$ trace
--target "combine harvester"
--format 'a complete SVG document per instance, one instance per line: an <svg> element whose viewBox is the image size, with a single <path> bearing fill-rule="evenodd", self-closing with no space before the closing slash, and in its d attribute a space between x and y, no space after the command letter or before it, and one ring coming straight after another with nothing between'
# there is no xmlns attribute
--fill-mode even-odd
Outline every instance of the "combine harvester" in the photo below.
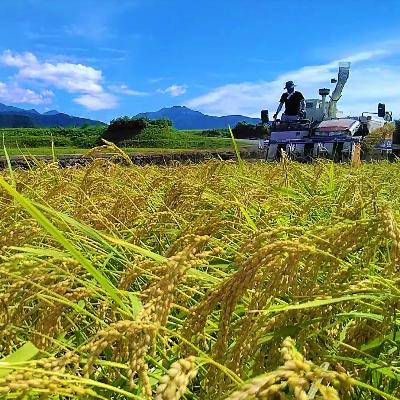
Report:
<svg viewBox="0 0 400 400"><path fill-rule="evenodd" d="M341 62L339 66L338 79L332 79L330 83L337 83L328 102L327 97L330 93L330 89L323 88L318 91L322 99L306 99L306 118L293 121L286 121L276 120L270 123L267 110L261 111L262 124L270 124L270 133L268 138L260 143L260 148L265 150L265 157L267 161L276 161L280 159L283 150L291 159L305 162L309 162L317 158L327 158L339 162L351 161L360 154L361 144L365 137L375 129L380 127L391 120L391 112L386 112L384 104L379 103L377 113L364 112L360 117L354 117L340 118L337 108L337 104L341 97L343 89L349 77L350 62ZM392 140L386 140L375 146L373 150L374 158L387 158L392 149ZM378 115L379 119L371 116Z"/></svg>

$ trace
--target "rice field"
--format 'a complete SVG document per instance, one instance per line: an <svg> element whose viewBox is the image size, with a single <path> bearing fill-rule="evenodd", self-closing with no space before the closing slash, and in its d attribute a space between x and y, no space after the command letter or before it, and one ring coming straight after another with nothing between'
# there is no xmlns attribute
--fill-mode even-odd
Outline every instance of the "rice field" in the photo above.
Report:
<svg viewBox="0 0 400 400"><path fill-rule="evenodd" d="M39 165L28 171L2 171L0 182L0 399L123 399L192 400L209 399L234 400L257 399L400 399L400 228L400 163L370 163L355 167L319 161L312 165L295 164L285 159L280 163L210 161L199 165L147 166L124 166L98 159L89 167L60 169L55 163Z"/></svg>

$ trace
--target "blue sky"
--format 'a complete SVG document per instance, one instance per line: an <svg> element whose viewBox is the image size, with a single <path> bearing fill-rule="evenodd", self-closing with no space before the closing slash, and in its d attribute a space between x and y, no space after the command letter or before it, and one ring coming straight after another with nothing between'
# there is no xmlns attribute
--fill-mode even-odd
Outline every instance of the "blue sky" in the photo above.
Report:
<svg viewBox="0 0 400 400"><path fill-rule="evenodd" d="M383 100L397 116L400 111L400 0L339 0L327 2L307 0L246 0L205 0L201 1L163 0L2 0L0 23L0 102L43 111L51 109L107 121L119 115L129 115L175 105L186 105L203 112L215 115L232 114L258 115L261 108L274 109L285 81L292 78L307 98L317 97L317 88L330 85L330 78L336 75L337 61L352 60L351 76L338 107L346 113L359 114L363 111L374 111L378 102Z"/></svg>

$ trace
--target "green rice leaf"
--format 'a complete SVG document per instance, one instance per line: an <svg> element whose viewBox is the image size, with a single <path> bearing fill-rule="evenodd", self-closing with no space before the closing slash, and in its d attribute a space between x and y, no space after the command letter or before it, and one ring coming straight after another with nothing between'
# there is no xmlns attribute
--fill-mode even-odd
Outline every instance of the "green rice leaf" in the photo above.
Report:
<svg viewBox="0 0 400 400"><path fill-rule="evenodd" d="M23 346L18 349L11 354L5 357L0 359L0 378L3 378L13 371L13 369L6 369L7 366L13 367L13 364L22 363L29 361L39 354L40 350L35 347L32 342L26 342Z"/></svg>
<svg viewBox="0 0 400 400"><path fill-rule="evenodd" d="M21 204L21 205L50 235L70 253L72 257L76 259L95 279L109 296L112 299L125 311L129 312L129 309L119 295L117 290L109 280L97 269L93 266L91 262L80 253L68 239L64 236L62 232L55 227L41 212L31 201L20 194L2 178L0 176L0 185L17 201Z"/></svg>

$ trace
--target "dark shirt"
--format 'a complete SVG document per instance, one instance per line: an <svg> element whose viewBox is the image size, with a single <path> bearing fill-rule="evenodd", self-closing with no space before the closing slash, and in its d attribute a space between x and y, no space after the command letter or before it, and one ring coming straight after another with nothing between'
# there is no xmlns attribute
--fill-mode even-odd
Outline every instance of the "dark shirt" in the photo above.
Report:
<svg viewBox="0 0 400 400"><path fill-rule="evenodd" d="M289 94L286 92L282 94L280 101L280 103L285 103L285 114L288 115L292 116L297 115L299 114L301 101L305 99L301 92L296 91L288 98Z"/></svg>

